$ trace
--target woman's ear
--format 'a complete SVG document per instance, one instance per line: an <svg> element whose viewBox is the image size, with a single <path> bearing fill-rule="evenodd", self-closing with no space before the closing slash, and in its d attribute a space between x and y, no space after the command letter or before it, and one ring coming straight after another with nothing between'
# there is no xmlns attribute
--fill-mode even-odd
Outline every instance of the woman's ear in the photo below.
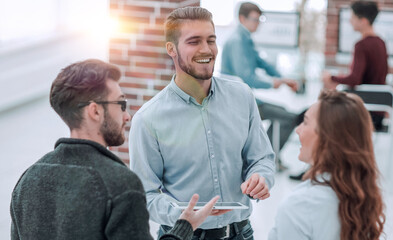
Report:
<svg viewBox="0 0 393 240"><path fill-rule="evenodd" d="M177 56L177 52L175 44L171 42L167 42L166 45L167 54L172 57L173 57L173 58Z"/></svg>

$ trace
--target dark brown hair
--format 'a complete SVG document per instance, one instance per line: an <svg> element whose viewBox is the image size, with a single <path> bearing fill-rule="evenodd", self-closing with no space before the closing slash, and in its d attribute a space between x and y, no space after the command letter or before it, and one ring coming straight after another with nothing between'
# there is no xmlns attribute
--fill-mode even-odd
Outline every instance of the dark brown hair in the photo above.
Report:
<svg viewBox="0 0 393 240"><path fill-rule="evenodd" d="M376 2L372 1L356 1L351 4L351 8L353 12L357 17L361 18L365 18L369 21L370 25L372 25L377 16L379 12L378 6L377 6Z"/></svg>
<svg viewBox="0 0 393 240"><path fill-rule="evenodd" d="M239 18L241 15L247 18L252 11L254 11L262 15L262 11L256 4L249 2L245 2L241 4L239 10Z"/></svg>
<svg viewBox="0 0 393 240"><path fill-rule="evenodd" d="M103 100L108 96L108 90L106 84L106 80L109 78L118 81L121 75L120 70L115 66L96 59L90 59L72 64L61 70L61 71L53 82L50 91L50 103L52 107L69 127L70 129L79 128L82 120L83 120L82 111L78 104L83 102Z"/></svg>
<svg viewBox="0 0 393 240"><path fill-rule="evenodd" d="M186 21L191 20L208 21L212 24L214 29L214 24L212 19L212 15L207 9L199 7L185 7L176 9L170 13L166 20L165 25L165 36L167 42L173 42L177 47L178 41L179 36L180 38L180 29L182 24Z"/></svg>
<svg viewBox="0 0 393 240"><path fill-rule="evenodd" d="M373 126L369 112L367 111L361 98L356 95L339 92L330 90L322 91L319 97L319 110L317 116L317 127L318 141L313 152L313 157L314 163L308 174L314 184L327 184L334 190L339 200L339 216L341 223L341 239L364 240L377 240L382 233L385 220L385 216L383 212L384 207L380 189L377 183L379 174L374 155L372 139ZM319 182L316 178L317 174L322 172L326 172L330 174L331 178L325 182Z"/></svg>

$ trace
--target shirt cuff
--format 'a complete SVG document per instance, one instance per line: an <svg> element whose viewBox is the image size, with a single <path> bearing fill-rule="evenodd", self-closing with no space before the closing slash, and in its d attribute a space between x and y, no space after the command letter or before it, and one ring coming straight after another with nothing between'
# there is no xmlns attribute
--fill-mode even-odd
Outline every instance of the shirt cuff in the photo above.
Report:
<svg viewBox="0 0 393 240"><path fill-rule="evenodd" d="M180 220L177 220L173 228L166 234L163 236L172 236L177 238L180 239L188 240L192 238L193 234L193 230L191 224L187 221L182 219L178 219Z"/></svg>

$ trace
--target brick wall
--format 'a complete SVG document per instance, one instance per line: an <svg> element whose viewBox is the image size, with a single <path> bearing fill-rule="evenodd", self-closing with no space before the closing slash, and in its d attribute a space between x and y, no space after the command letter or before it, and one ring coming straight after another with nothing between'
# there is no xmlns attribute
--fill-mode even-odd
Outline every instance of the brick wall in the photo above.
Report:
<svg viewBox="0 0 393 240"><path fill-rule="evenodd" d="M327 20L326 39L325 50L326 64L331 66L332 65L338 65L335 60L335 56L338 50L338 35L339 13L340 7L349 6L352 1L344 0L328 0L327 13ZM393 0L374 0L377 2L380 9L384 8L388 8L393 9Z"/></svg>
<svg viewBox="0 0 393 240"><path fill-rule="evenodd" d="M114 36L110 41L109 48L109 62L120 67L123 77L121 84L122 89L128 99L130 107L129 111L132 117L138 109L168 84L174 72L174 68L172 60L166 53L164 31L163 24L168 14L176 8L188 6L200 6L200 0L117 0L110 0L110 14L112 18L118 19L121 31ZM121 147L112 147L111 150L116 154L127 164L129 163L128 150L128 140ZM126 138L128 139L129 125L127 126Z"/></svg>

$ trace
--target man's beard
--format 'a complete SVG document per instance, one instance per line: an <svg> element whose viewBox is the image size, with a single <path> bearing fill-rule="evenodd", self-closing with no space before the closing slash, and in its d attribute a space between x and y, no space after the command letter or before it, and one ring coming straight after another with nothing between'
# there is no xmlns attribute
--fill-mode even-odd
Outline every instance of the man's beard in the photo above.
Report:
<svg viewBox="0 0 393 240"><path fill-rule="evenodd" d="M179 51L177 51L178 53L178 62L179 66L184 72L198 80L208 80L212 78L214 69L214 65L211 72L203 71L205 72L201 73L198 74L194 68L190 66L187 66L185 62L183 60L181 56Z"/></svg>
<svg viewBox="0 0 393 240"><path fill-rule="evenodd" d="M124 143L125 139L122 129L123 129L121 125L121 128L118 123L116 123L113 119L108 113L106 109L105 108L104 117L104 121L100 128L100 131L105 141L108 146L118 146Z"/></svg>

